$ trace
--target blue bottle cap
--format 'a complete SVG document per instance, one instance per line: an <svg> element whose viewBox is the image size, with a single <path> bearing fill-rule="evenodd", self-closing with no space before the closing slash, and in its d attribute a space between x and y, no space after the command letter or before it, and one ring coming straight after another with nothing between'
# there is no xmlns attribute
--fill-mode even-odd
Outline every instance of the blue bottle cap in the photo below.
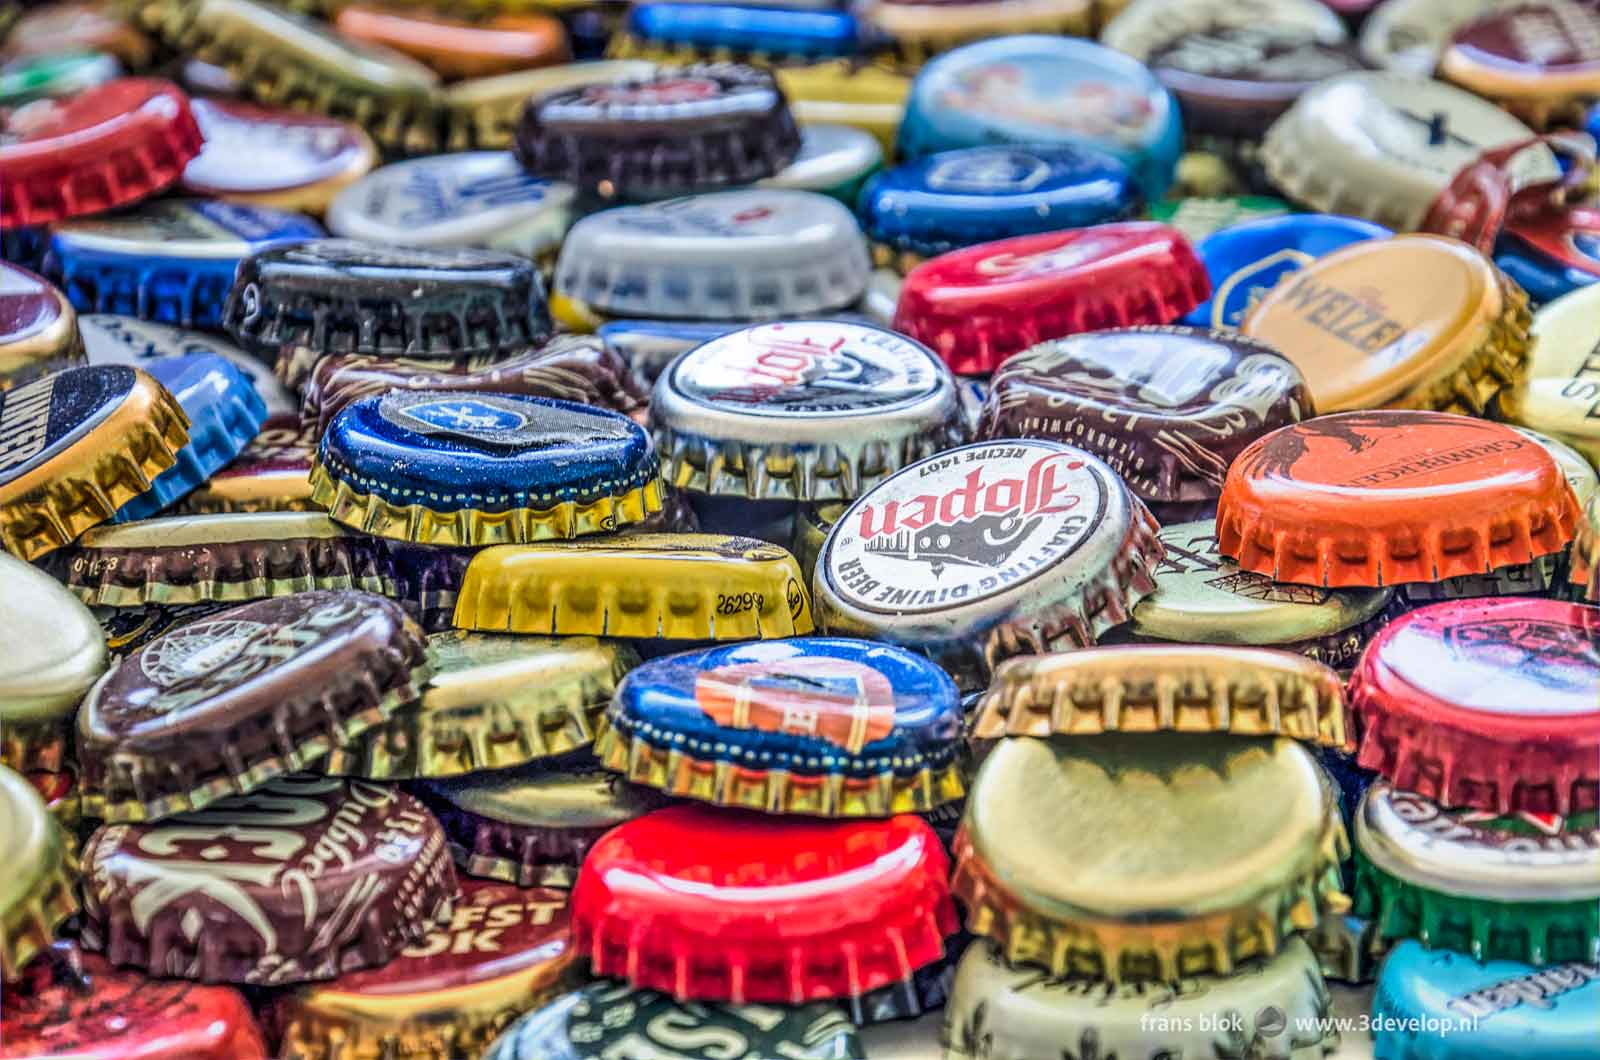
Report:
<svg viewBox="0 0 1600 1060"><path fill-rule="evenodd" d="M721 52L812 60L856 55L861 49L857 20L851 12L836 10L801 10L739 4L671 2L633 5L628 18L628 32L639 40L655 44L684 47L702 53Z"/></svg>
<svg viewBox="0 0 1600 1060"><path fill-rule="evenodd" d="M1375 1060L1594 1060L1600 1047L1600 962L1575 962L1538 966L1503 960L1480 963L1465 955L1425 948L1415 940L1397 944L1382 967L1373 1002L1372 1027Z"/></svg>
<svg viewBox="0 0 1600 1060"><path fill-rule="evenodd" d="M661 490L656 452L645 430L623 415L578 403L508 394L449 393L421 390L396 391L357 400L338 413L322 438L312 474L313 500L340 522L376 535L440 545L481 545L561 538L613 530L661 509Z"/></svg>
<svg viewBox="0 0 1600 1060"><path fill-rule="evenodd" d="M153 200L133 209L106 216L60 223L53 228L46 267L80 312L120 313L187 327L217 327L239 261L266 247L319 237L323 229L305 216L268 208L198 199Z"/></svg>
<svg viewBox="0 0 1600 1060"><path fill-rule="evenodd" d="M960 797L961 706L955 683L933 663L896 646L849 638L803 637L700 649L648 661L623 679L608 711L608 726L595 751L608 768L675 795L775 812L833 816L877 816L925 810ZM679 768L680 758L704 768Z"/></svg>
<svg viewBox="0 0 1600 1060"><path fill-rule="evenodd" d="M1205 238L1196 246L1210 278L1213 296L1182 319L1183 323L1206 328L1237 328L1252 305L1282 277L1343 246L1365 240L1392 237L1392 230L1364 219L1326 214L1296 214L1248 221L1218 230Z"/></svg>
<svg viewBox="0 0 1600 1060"><path fill-rule="evenodd" d="M175 397L190 421L189 440L178 452L176 463L155 478L149 490L124 504L113 517L112 522L127 522L152 517L207 481L216 472L236 458L248 443L259 434L267 417L267 407L248 376L229 360L212 352L156 359L140 365Z"/></svg>
<svg viewBox="0 0 1600 1060"><path fill-rule="evenodd" d="M1146 67L1127 56L1087 40L1029 35L988 40L959 48L931 60L914 80L899 133L900 152L911 159L940 151L996 143L1061 144L1095 147L1111 152L1127 164L1148 201L1158 201L1172 184L1182 147L1182 132L1177 104Z"/></svg>
<svg viewBox="0 0 1600 1060"><path fill-rule="evenodd" d="M1117 157L1091 146L987 146L941 152L895 167L870 180L861 197L857 212L869 239L893 250L927 258L957 248L1025 234L1094 225L1131 216L1141 198L1127 165Z"/></svg>
<svg viewBox="0 0 1600 1060"><path fill-rule="evenodd" d="M247 353L226 339L213 334L140 320L134 317L114 314L84 314L77 319L88 362L92 364L124 364L146 368L149 361L199 354L214 354L232 363L250 382L264 403L269 417L300 415L300 399L274 376L269 365Z"/></svg>

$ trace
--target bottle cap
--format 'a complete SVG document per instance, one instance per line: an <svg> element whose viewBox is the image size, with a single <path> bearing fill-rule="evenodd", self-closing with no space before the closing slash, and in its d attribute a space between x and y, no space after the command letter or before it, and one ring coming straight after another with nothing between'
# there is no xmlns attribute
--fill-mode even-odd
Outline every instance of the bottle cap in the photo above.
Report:
<svg viewBox="0 0 1600 1060"><path fill-rule="evenodd" d="M712 1L699 3L657 2L634 4L628 11L626 29L612 38L608 54L615 58L645 58L668 62L735 56L765 67L784 61L811 61L856 55L863 47L856 16L845 10L784 8Z"/></svg>
<svg viewBox="0 0 1600 1060"><path fill-rule="evenodd" d="M1174 93L1182 110L1184 132L1192 147L1196 135L1234 143L1258 139L1272 122L1315 82L1364 68L1339 16L1318 0L1199 0L1135 0L1111 20L1100 36L1102 43L1146 64L1161 83Z"/></svg>
<svg viewBox="0 0 1600 1060"><path fill-rule="evenodd" d="M122 66L114 56L102 52L86 51L11 58L0 64L0 105L11 109L36 100L66 97L116 79L122 74Z"/></svg>
<svg viewBox="0 0 1600 1060"><path fill-rule="evenodd" d="M280 383L263 362L214 334L190 330L114 314L86 314L77 319L88 363L106 365L121 364L142 368L152 362L198 356L214 356L228 362L232 368L246 379L264 404L269 418L298 413L299 399Z"/></svg>
<svg viewBox="0 0 1600 1060"><path fill-rule="evenodd" d="M262 430L235 460L213 475L211 479L180 502L179 510L195 514L210 514L231 512L312 511L310 475L316 452L314 443L303 439L298 413L269 417Z"/></svg>
<svg viewBox="0 0 1600 1060"><path fill-rule="evenodd" d="M93 834L85 847L85 945L103 952L110 961L176 978L272 987L315 980L386 964L445 920L459 887L439 825L419 801L395 788L301 774L272 779L258 793L226 799L209 810L157 822L105 825Z"/></svg>
<svg viewBox="0 0 1600 1060"><path fill-rule="evenodd" d="M1525 289L1536 304L1547 303L1600 280L1600 209L1590 206L1574 206L1561 209L1543 210L1529 218L1509 221L1495 250L1495 263Z"/></svg>
<svg viewBox="0 0 1600 1060"><path fill-rule="evenodd" d="M559 296L609 315L722 320L741 320L807 317L853 304L864 291L870 266L865 242L855 218L841 203L817 193L763 188L694 196L662 203L609 210L587 216L574 225L563 245L553 285Z"/></svg>
<svg viewBox="0 0 1600 1060"><path fill-rule="evenodd" d="M68 544L86 529L110 518L123 504L150 489L153 479L175 463L178 452L188 441L187 419L177 401L147 373L126 366L91 365L62 371L0 393L0 544L19 557L31 560Z"/></svg>
<svg viewBox="0 0 1600 1060"><path fill-rule="evenodd" d="M555 251L571 221L575 191L571 187L527 176L508 152L489 151L439 155L383 166L339 193L327 212L329 230L338 235L376 243L430 247L477 246L537 258Z"/></svg>
<svg viewBox="0 0 1600 1060"><path fill-rule="evenodd" d="M1525 377L1498 395L1498 411L1505 419L1547 433L1575 447L1591 461L1600 466L1600 355L1594 351L1593 323L1600 308L1600 286L1580 289L1543 307L1534 316L1532 329L1533 341Z"/></svg>
<svg viewBox="0 0 1600 1060"><path fill-rule="evenodd" d="M449 779L424 781L414 787L443 823L453 856L463 873L525 886L572 886L578 867L588 857L594 844L615 827L648 813L664 802L654 792L594 767L585 753L521 768L477 772Z"/></svg>
<svg viewBox="0 0 1600 1060"><path fill-rule="evenodd" d="M1154 572L1157 589L1134 606L1132 623L1124 634L1131 640L1278 648L1304 655L1342 672L1354 666L1366 642L1388 619L1395 590L1375 588L1330 589L1273 582L1263 575L1243 570L1219 553L1215 522L1210 518L1163 527L1159 535L1165 554Z"/></svg>
<svg viewBox="0 0 1600 1060"><path fill-rule="evenodd" d="M685 999L800 1004L809 999L849 998L910 979L916 970L944 956L944 939L960 928L947 886L948 859L930 828L913 814L871 821L829 821L744 814L709 807L679 806L660 810L618 827L596 843L580 870L572 905L575 942L597 975L617 977ZM739 829L737 848L724 842L730 827Z"/></svg>
<svg viewBox="0 0 1600 1060"><path fill-rule="evenodd" d="M1262 142L1260 157L1268 178L1289 198L1320 212L1361 217L1403 232L1417 230L1430 206L1461 169L1475 161L1484 150L1532 136L1527 126L1491 103L1445 83L1385 72L1343 74L1319 83L1302 94L1291 109L1273 123ZM1554 179L1559 175L1552 153L1540 145L1519 155L1512 166L1518 185Z"/></svg>
<svg viewBox="0 0 1600 1060"><path fill-rule="evenodd" d="M351 740L416 698L431 672L421 632L396 604L372 594L345 590L308 592L250 603L176 629L120 661L91 691L77 718L84 813L109 820L140 821L203 808L228 795L248 793L274 777L319 760L330 748L330 736Z"/></svg>
<svg viewBox="0 0 1600 1060"><path fill-rule="evenodd" d="M546 889L526 890L498 883L464 880L450 918L401 951L386 965L345 974L325 983L310 984L273 996L268 1008L286 1060L348 1060L389 1050L402 1057L478 1056L506 1024L561 989L569 978L574 959L565 892Z"/></svg>
<svg viewBox="0 0 1600 1060"><path fill-rule="evenodd" d="M1353 244L1308 264L1265 294L1240 324L1243 333L1276 346L1303 371L1317 409L1323 413L1376 407L1427 408L1481 415L1491 398L1524 375L1528 355L1531 318L1525 293L1474 248L1455 240L1433 235L1410 235ZM1425 296L1402 278L1425 274L1432 278Z"/></svg>
<svg viewBox="0 0 1600 1060"><path fill-rule="evenodd" d="M1301 214L1250 220L1219 229L1203 238L1195 247L1210 277L1213 296L1183 318L1183 323L1220 329L1239 327L1249 311L1287 275L1336 250L1353 243L1389 238L1393 233L1379 225L1361 219L1318 214Z"/></svg>
<svg viewBox="0 0 1600 1060"><path fill-rule="evenodd" d="M1578 1060L1593 1049L1594 1014L1600 1010L1600 970L1593 961L1576 961L1539 967L1516 961L1471 962L1448 952L1427 949L1415 941L1403 941L1390 952L1378 982L1373 1005L1374 1051L1394 1060L1455 1060L1534 1053L1557 1060Z"/></svg>
<svg viewBox="0 0 1600 1060"><path fill-rule="evenodd" d="M788 166L759 183L763 186L820 193L837 199L849 207L854 207L860 189L870 176L880 169L884 160L883 146L872 135L859 129L840 124L812 124L801 126L801 144L798 154Z"/></svg>
<svg viewBox="0 0 1600 1060"><path fill-rule="evenodd" d="M73 308L61 291L31 271L0 261L0 392L81 362L84 356Z"/></svg>
<svg viewBox="0 0 1600 1060"><path fill-rule="evenodd" d="M604 710L623 675L639 663L635 651L624 643L587 637L544 638L482 634L453 630L429 636L429 650L435 665L434 675L419 701L349 745L333 749L323 771L376 778L443 777L489 769L507 769L590 745Z"/></svg>
<svg viewBox="0 0 1600 1060"><path fill-rule="evenodd" d="M94 616L53 578L33 566L0 551L0 624L26 632L0 659L0 763L15 769L59 771L70 761L67 745L72 716L86 692L107 666L106 644Z"/></svg>
<svg viewBox="0 0 1600 1060"><path fill-rule="evenodd" d="M4 53L9 56L58 55L94 51L109 53L133 70L148 67L152 56L152 43L125 16L103 4L91 1L53 3L15 12L4 41Z"/></svg>
<svg viewBox="0 0 1600 1060"><path fill-rule="evenodd" d="M962 796L961 707L955 684L932 662L892 646L845 638L809 637L695 650L648 661L622 681L607 715L608 722L595 751L606 767L672 795L774 813L829 817L879 816L926 811Z"/></svg>
<svg viewBox="0 0 1600 1060"><path fill-rule="evenodd" d="M566 31L559 19L551 15L532 13L501 15L482 23L439 15L370 6L352 5L339 8L332 24L342 37L392 49L419 61L443 78L451 80L492 76L529 68L561 63L570 57Z"/></svg>
<svg viewBox="0 0 1600 1060"><path fill-rule="evenodd" d="M1310 948L1302 939L1290 938L1277 953L1227 976L1198 975L1174 984L1112 983L1042 976L1037 969L1013 966L992 942L971 946L958 966L945 1019L950 1058L957 1060L1023 1060L1061 1050L1064 1057L1200 1056L1234 1047L1262 1060L1290 1060L1320 1056L1338 1042L1338 1032L1332 1029L1332 1000Z"/></svg>
<svg viewBox="0 0 1600 1060"><path fill-rule="evenodd" d="M907 276L896 308L894 328L933 347L956 373L988 374L1010 355L1047 340L1081 332L1136 325L1165 325L1193 309L1211 294L1205 270L1185 236L1169 226L1148 222L1125 222L1010 238L957 250L919 265Z"/></svg>
<svg viewBox="0 0 1600 1060"><path fill-rule="evenodd" d="M1565 961L1600 961L1600 832L1593 809L1574 817L1526 812L1498 818L1492 811L1447 808L1379 781L1367 790L1355 822L1356 913L1372 916L1383 939L1418 938L1426 947L1470 955L1477 960L1505 959L1542 965Z"/></svg>
<svg viewBox="0 0 1600 1060"><path fill-rule="evenodd" d="M1110 468L1087 452L1052 442L1011 440L961 446L907 467L858 499L827 535L813 581L821 627L831 633L852 633L928 652L964 681L1009 656L1093 644L1101 632L1128 619L1132 606L1155 587L1150 572L1162 556L1155 521Z"/></svg>
<svg viewBox="0 0 1600 1060"><path fill-rule="evenodd" d="M0 1029L9 1056L38 1060L71 1056L89 1060L165 1056L194 1060L267 1060L271 1055L246 999L237 989L225 985L205 986L181 980L152 978L140 972L116 968L101 956L58 944L56 960L41 961L30 969L25 983L8 994Z"/></svg>
<svg viewBox="0 0 1600 1060"><path fill-rule="evenodd" d="M439 139L434 98L440 80L433 71L398 52L338 35L330 26L294 12L249 0L198 0L171 42L192 57L217 65L239 80L245 95L260 102L352 121L362 126L381 148L393 152L427 153L438 149Z"/></svg>
<svg viewBox="0 0 1600 1060"><path fill-rule="evenodd" d="M1349 849L1331 785L1307 751L1288 739L1156 733L1077 740L1002 739L978 772L955 848L957 864L951 888L967 909L969 930L998 941L1007 959L1044 968L1057 975L1086 976L1114 983L1155 979L1171 982L1194 975L1233 975L1242 961L1276 954L1289 934L1314 928L1323 915L1342 913L1347 903L1339 888L1339 863ZM1106 836L1140 835L1138 847L1107 848Z"/></svg>
<svg viewBox="0 0 1600 1060"><path fill-rule="evenodd" d="M1181 502L1209 500L1219 495L1228 466L1251 442L1275 429L1315 414L1301 373L1271 346L1246 339L1234 332L1168 327L1091 332L1038 345L1006 360L994 375L975 434L984 439L1043 438L1077 445L1106 461L1135 495L1146 501Z"/></svg>
<svg viewBox="0 0 1600 1060"><path fill-rule="evenodd" d="M784 638L813 631L809 600L793 557L781 547L753 539L726 535L660 533L484 549L472 560L461 588L454 621L457 628L545 635L583 635L675 640L738 640Z"/></svg>
<svg viewBox="0 0 1600 1060"><path fill-rule="evenodd" d="M657 454L644 430L625 416L587 405L516 395L402 389L359 399L339 412L323 437L312 472L313 500L346 525L380 536L439 545L486 545L603 533L639 521L662 506Z"/></svg>
<svg viewBox="0 0 1600 1060"><path fill-rule="evenodd" d="M1600 603L1600 494L1591 499L1579 523L1578 531L1572 546L1568 578L1574 592L1580 599L1593 603Z"/></svg>
<svg viewBox="0 0 1600 1060"><path fill-rule="evenodd" d="M604 1056L608 1049L650 1050L652 1054L707 1055L706 1050L715 1049L721 1060L766 1060L777 1056L790 1060L866 1060L856 1029L836 1004L822 1003L777 1007L676 1002L667 995L609 982L594 982L575 992L566 994L514 1021L484 1055L484 1060L547 1060L552 1057Z"/></svg>
<svg viewBox="0 0 1600 1060"><path fill-rule="evenodd" d="M972 734L980 740L1009 736L1092 735L1107 732L1216 732L1249 736L1280 735L1342 748L1346 741L1345 701L1341 678L1329 667L1299 654L1258 648L1181 645L1124 645L1010 659L998 667L975 717Z"/></svg>
<svg viewBox="0 0 1600 1060"><path fill-rule="evenodd" d="M926 63L930 57L966 43L992 38L1031 34L1094 38L1106 13L1101 9L1118 5L1102 5L1091 0L1010 0L1000 3L989 0L871 0L860 8L860 18L879 36L888 40L899 63L913 69Z"/></svg>
<svg viewBox="0 0 1600 1060"><path fill-rule="evenodd" d="M908 75L875 63L864 63L847 59L836 59L808 64L782 66L773 72L778 85L788 99L796 120L805 125L825 123L846 125L871 134L878 140L887 158L894 155L898 127L903 117L912 82Z"/></svg>
<svg viewBox="0 0 1600 1060"><path fill-rule="evenodd" d="M1148 208L1149 218L1176 228L1197 245L1213 233L1230 226L1264 218L1282 216L1293 212L1293 208L1284 200L1263 196L1227 196L1223 197L1193 197L1165 200L1151 204Z"/></svg>
<svg viewBox="0 0 1600 1060"><path fill-rule="evenodd" d="M202 353L147 361L144 369L175 397L190 422L189 441L178 451L175 465L156 476L149 490L121 506L111 521L124 522L152 517L208 480L210 476L232 461L259 432L267 419L267 409L248 376L230 361L215 354Z"/></svg>
<svg viewBox="0 0 1600 1060"><path fill-rule="evenodd" d="M1520 811L1563 814L1593 810L1600 801L1600 705L1593 693L1600 679L1600 609L1548 600L1491 599L1442 603L1416 610L1392 622L1370 643L1351 682L1350 699L1362 718L1361 766L1379 771L1400 786L1446 803L1505 813Z"/></svg>
<svg viewBox="0 0 1600 1060"><path fill-rule="evenodd" d="M641 60L599 60L561 64L457 82L438 93L437 104L441 109L447 150L507 150L513 145L515 129L528 99L554 91L595 83L631 81L651 77L657 64Z"/></svg>
<svg viewBox="0 0 1600 1060"><path fill-rule="evenodd" d="M1084 146L1105 150L1121 159L1130 169L1147 202L1160 200L1173 182L1183 135L1176 103L1144 65L1116 51L1088 40L1031 35L1007 37L966 45L931 60L916 77L899 132L900 152L913 159L935 152L996 142Z"/></svg>
<svg viewBox="0 0 1600 1060"><path fill-rule="evenodd" d="M86 604L122 608L151 604L184 605L207 602L241 602L309 591L357 589L390 597L396 591L392 565L380 541L347 531L320 512L265 512L248 514L179 515L93 528L73 548L56 553L46 563Z"/></svg>
<svg viewBox="0 0 1600 1060"><path fill-rule="evenodd" d="M326 239L267 249L240 263L223 315L223 324L240 344L266 358L279 357L279 374L289 386L299 385L318 357L336 353L450 359L462 356L507 354L544 341L552 330L542 285L532 261L512 254L477 249L396 247L344 239Z"/></svg>
<svg viewBox="0 0 1600 1060"><path fill-rule="evenodd" d="M377 165L377 149L370 136L354 123L320 115L263 108L234 100L200 99L193 101L193 111L206 142L183 171L182 188L189 193L263 207L321 215L337 193Z"/></svg>
<svg viewBox="0 0 1600 1060"><path fill-rule="evenodd" d="M1525 3L1503 4L1456 28L1439 58L1438 75L1503 106L1538 130L1553 124L1582 123L1588 103L1600 94L1600 13L1565 0L1534 0Z"/></svg>
<svg viewBox="0 0 1600 1060"><path fill-rule="evenodd" d="M51 946L57 928L80 911L76 891L77 864L67 847L66 834L47 812L43 801L24 776L0 765L0 853L9 869L0 879L0 981L7 983L20 979L26 963ZM18 992L8 992L5 1030L10 1048L10 1019Z"/></svg>
<svg viewBox="0 0 1600 1060"><path fill-rule="evenodd" d="M1089 226L1129 217L1141 198L1126 164L1106 151L1082 146L1029 147L1025 146L984 146L936 153L898 166L872 179L860 201L859 214L878 263L907 272L923 259L963 247L1028 234Z"/></svg>
<svg viewBox="0 0 1600 1060"><path fill-rule="evenodd" d="M303 216L266 208L199 199L162 199L104 218L79 219L53 226L47 266L75 306L86 312L124 313L187 327L217 328L234 274L241 260L270 246L321 237L322 228Z"/></svg>
<svg viewBox="0 0 1600 1060"><path fill-rule="evenodd" d="M821 500L857 497L897 470L963 440L954 383L944 365L920 343L880 328L834 321L815 320L758 325L710 341L679 357L656 382L649 414L666 479L681 489L753 500Z"/></svg>
<svg viewBox="0 0 1600 1060"><path fill-rule="evenodd" d="M1489 573L1560 551L1570 541L1578 519L1577 503L1558 465L1541 446L1503 425L1447 413L1377 410L1325 416L1278 430L1254 443L1231 464L1216 515L1220 552L1245 568L1281 581L1328 587L1394 585Z"/></svg>
<svg viewBox="0 0 1600 1060"><path fill-rule="evenodd" d="M170 81L122 77L61 100L41 100L6 114L0 144L0 223L7 227L40 224L129 205L175 183L189 160L198 153L202 139L185 96Z"/></svg>
<svg viewBox="0 0 1600 1060"><path fill-rule="evenodd" d="M1359 43L1362 56L1369 65L1417 79L1432 79L1439 57L1456 30L1495 8L1508 6L1515 0L1386 0L1362 20Z"/></svg>
<svg viewBox="0 0 1600 1060"><path fill-rule="evenodd" d="M799 132L783 94L768 71L731 63L714 63L662 68L647 77L556 90L530 100L517 126L513 150L530 174L572 184L584 193L604 198L649 198L722 188L751 182L777 173L793 160L800 146Z"/></svg>
<svg viewBox="0 0 1600 1060"><path fill-rule="evenodd" d="M358 399L398 389L477 394L494 393L550 398L632 414L643 408L648 396L623 358L592 336L558 334L542 345L507 357L464 357L449 361L378 357L348 354L321 358L302 389L300 418L308 435L319 438L325 434L340 411Z"/></svg>

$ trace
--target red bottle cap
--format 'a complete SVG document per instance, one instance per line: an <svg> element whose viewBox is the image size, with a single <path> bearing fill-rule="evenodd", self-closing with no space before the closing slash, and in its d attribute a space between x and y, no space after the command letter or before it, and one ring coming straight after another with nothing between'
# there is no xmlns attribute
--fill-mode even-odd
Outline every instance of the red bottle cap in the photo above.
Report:
<svg viewBox="0 0 1600 1060"><path fill-rule="evenodd" d="M944 939L960 927L948 890L949 860L932 828L914 814L872 821L833 821L679 805L620 825L593 847L580 872L572 903L575 947L591 959L593 972L691 1000L795 1004L829 998L853 997L910 979L914 972L944 956Z"/></svg>
<svg viewBox="0 0 1600 1060"><path fill-rule="evenodd" d="M24 982L7 990L0 1031L0 1055L9 1060L157 1060L164 1057L185 1060L267 1060L269 1053L244 996L229 986L205 986L183 980L151 978L139 972L115 968L102 957L60 944L53 951L57 959L34 962Z"/></svg>
<svg viewBox="0 0 1600 1060"><path fill-rule="evenodd" d="M10 111L0 118L0 225L7 227L45 223L131 204L174 184L204 142L184 93L168 80L123 77L60 100L42 100Z"/></svg>
<svg viewBox="0 0 1600 1060"><path fill-rule="evenodd" d="M1388 625L1366 648L1351 681L1350 695L1363 727L1358 764L1378 771L1398 787L1448 806L1477 808L1503 815L1517 812L1568 815L1593 811L1600 802L1600 608L1544 599L1494 598L1440 603L1411 612Z"/></svg>
<svg viewBox="0 0 1600 1060"><path fill-rule="evenodd" d="M959 374L988 374L1010 355L1044 341L1082 332L1130 326L1170 324L1211 296L1208 274L1187 239L1176 228L1153 222L1124 222L1011 238L964 248L926 261L906 275L894 316L893 328L930 346Z"/></svg>
<svg viewBox="0 0 1600 1060"><path fill-rule="evenodd" d="M1469 417L1431 411L1375 410L1324 416L1280 429L1254 442L1229 466L1216 516L1220 552L1244 568L1283 582L1330 587L1395 585L1485 574L1560 551L1573 537L1580 512L1575 496L1549 450L1509 427Z"/></svg>

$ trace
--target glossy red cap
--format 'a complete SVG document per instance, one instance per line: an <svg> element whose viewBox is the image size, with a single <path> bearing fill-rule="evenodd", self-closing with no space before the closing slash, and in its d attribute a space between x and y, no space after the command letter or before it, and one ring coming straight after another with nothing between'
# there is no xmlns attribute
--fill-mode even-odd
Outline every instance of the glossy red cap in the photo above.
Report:
<svg viewBox="0 0 1600 1060"><path fill-rule="evenodd" d="M59 100L43 100L10 110L0 121L0 226L34 225L102 211L133 203L176 183L188 161L197 155L204 140L183 91L167 80L123 77Z"/></svg>
<svg viewBox="0 0 1600 1060"><path fill-rule="evenodd" d="M988 374L1011 355L1044 341L1089 331L1139 325L1169 325L1210 297L1209 275L1186 237L1174 227L1152 222L1125 222L1011 238L964 248L923 262L905 277L892 326L936 350L957 374Z"/></svg>
<svg viewBox="0 0 1600 1060"><path fill-rule="evenodd" d="M244 996L231 986L204 986L187 980L151 978L139 972L115 968L105 958L60 944L53 950L55 959L34 962L24 982L7 988L0 1028L0 1054L8 1060L46 1060L69 1057L73 1060L267 1060L269 1052Z"/></svg>
<svg viewBox="0 0 1600 1060"><path fill-rule="evenodd" d="M949 860L934 831L913 814L871 821L840 821L774 816L699 806L679 806L661 810L617 827L593 847L580 872L571 903L575 946L592 961L594 975L619 978L687 1000L797 1004L813 1000L855 997L903 980L944 955L944 938L960 929L948 888Z"/></svg>
<svg viewBox="0 0 1600 1060"><path fill-rule="evenodd" d="M1368 644L1352 677L1349 697L1363 724L1358 764L1380 773L1398 787L1448 806L1489 810L1502 815L1520 811L1566 815L1594 810L1600 802L1600 608L1536 598L1490 598L1446 602L1422 608L1391 622Z"/></svg>

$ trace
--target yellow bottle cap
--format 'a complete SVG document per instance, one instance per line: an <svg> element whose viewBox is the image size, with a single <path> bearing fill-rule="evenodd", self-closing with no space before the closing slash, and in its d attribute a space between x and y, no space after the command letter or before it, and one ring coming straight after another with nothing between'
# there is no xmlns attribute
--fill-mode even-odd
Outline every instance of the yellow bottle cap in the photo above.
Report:
<svg viewBox="0 0 1600 1060"><path fill-rule="evenodd" d="M1492 396L1523 378L1528 358L1530 316L1526 294L1477 250L1460 241L1432 235L1410 235L1352 244L1287 275L1247 314L1240 331L1275 346L1302 371L1319 414L1377 408L1429 409L1481 416Z"/></svg>
<svg viewBox="0 0 1600 1060"><path fill-rule="evenodd" d="M1585 3L1549 2L1545 3L1504 4L1457 28L1439 58L1438 75L1502 106L1538 130L1556 123L1582 126L1588 106L1600 93L1600 13Z"/></svg>
<svg viewBox="0 0 1600 1060"><path fill-rule="evenodd" d="M1499 411L1506 420L1538 430L1574 447L1594 465L1600 466L1600 352L1596 348L1596 321L1600 319L1600 284L1580 288L1540 308L1533 318L1532 333L1535 339L1525 378L1499 396Z"/></svg>
<svg viewBox="0 0 1600 1060"><path fill-rule="evenodd" d="M975 40L1032 33L1069 36L1094 36L1101 26L1104 5L1096 0L947 0L934 3L900 0L868 0L856 10L857 18L890 42L899 60L916 68L936 54Z"/></svg>
<svg viewBox="0 0 1600 1060"><path fill-rule="evenodd" d="M0 862L8 868L0 877L0 980L11 982L19 978L23 966L35 955L51 946L56 929L79 909L74 880L77 866L67 847L62 827L50 816L40 796L26 778L8 768L0 767Z"/></svg>
<svg viewBox="0 0 1600 1060"><path fill-rule="evenodd" d="M0 763L17 770L63 770L68 733L78 704L109 663L103 632L90 611L47 573L0 552L0 627L28 633L16 640L0 658Z"/></svg>
<svg viewBox="0 0 1600 1060"><path fill-rule="evenodd" d="M887 157L893 157L896 138L911 85L911 77L882 66L840 59L805 65L784 67L773 71L779 86L788 99L796 119L802 124L824 124L845 125L865 131L878 139Z"/></svg>
<svg viewBox="0 0 1600 1060"><path fill-rule="evenodd" d="M490 547L477 554L467 568L453 621L457 628L545 635L582 635L650 639L728 640L787 637L813 631L810 603L797 563L787 550L755 539L717 534L637 534L580 540Z"/></svg>
<svg viewBox="0 0 1600 1060"><path fill-rule="evenodd" d="M1177 734L1106 735L1088 740L1014 738L1001 741L978 772L956 842L953 893L967 906L969 930L996 940L1008 959L1067 974L1117 982L1231 973L1240 961L1275 954L1290 934L1315 928L1322 916L1346 910L1338 868L1350 849L1331 782L1305 749L1289 739Z"/></svg>
<svg viewBox="0 0 1600 1060"><path fill-rule="evenodd" d="M85 530L109 519L123 504L150 489L154 477L176 463L177 453L188 441L188 419L172 395L144 371L121 365L90 365L56 373L0 394L0 546L29 561L70 543Z"/></svg>
<svg viewBox="0 0 1600 1060"><path fill-rule="evenodd" d="M1346 744L1345 703L1341 679L1331 668L1301 655L1270 649L1180 645L1126 645L1016 658L1001 664L979 706L973 734L982 740L1005 736L1096 735L1108 732L1156 732L1230 733L1247 736L1280 735L1342 748Z"/></svg>
<svg viewBox="0 0 1600 1060"><path fill-rule="evenodd" d="M619 680L639 662L636 652L627 644L584 636L545 638L450 631L429 636L429 650L435 661L435 674L419 701L353 743L334 749L324 767L327 772L379 779L452 776L482 770L518 766L590 745Z"/></svg>

